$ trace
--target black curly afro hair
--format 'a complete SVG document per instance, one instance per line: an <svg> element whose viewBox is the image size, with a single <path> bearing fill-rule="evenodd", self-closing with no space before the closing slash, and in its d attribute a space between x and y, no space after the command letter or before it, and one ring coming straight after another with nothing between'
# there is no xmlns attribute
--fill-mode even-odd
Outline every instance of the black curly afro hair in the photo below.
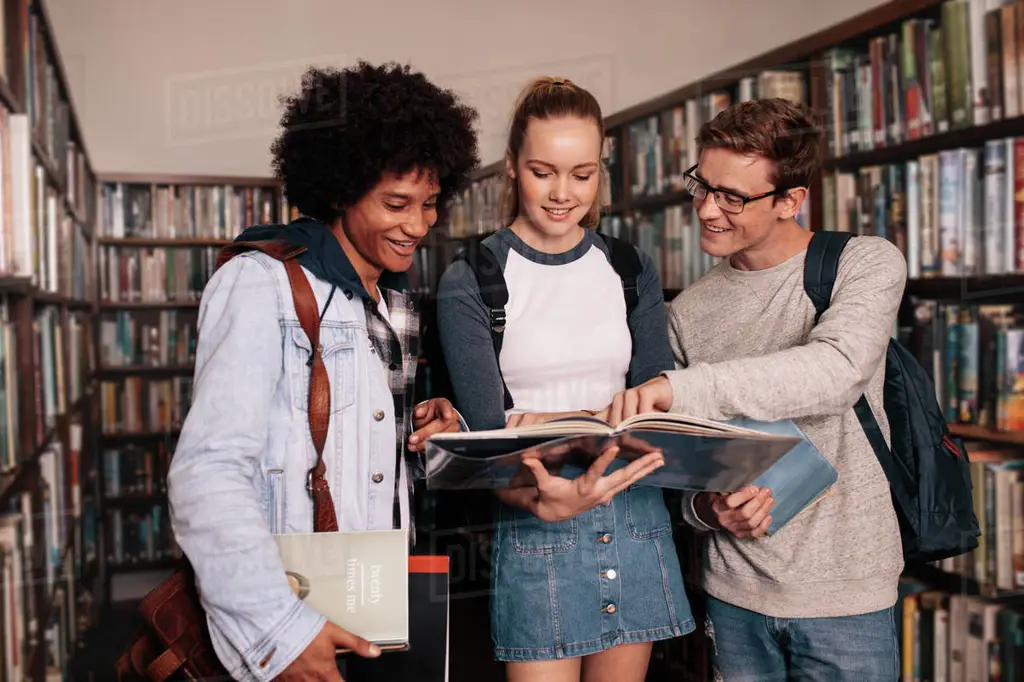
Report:
<svg viewBox="0 0 1024 682"><path fill-rule="evenodd" d="M330 225L345 209L357 202L379 182L386 171L401 174L417 169L435 171L441 189L438 204L440 217L453 197L468 185L470 172L479 164L477 140L473 127L478 112L459 101L454 94L431 83L423 74L410 71L410 67L390 62L376 67L361 60L353 67L342 70L330 68L310 68L303 76L301 91L283 100L282 131L271 147L273 168L289 202L302 214Z"/></svg>

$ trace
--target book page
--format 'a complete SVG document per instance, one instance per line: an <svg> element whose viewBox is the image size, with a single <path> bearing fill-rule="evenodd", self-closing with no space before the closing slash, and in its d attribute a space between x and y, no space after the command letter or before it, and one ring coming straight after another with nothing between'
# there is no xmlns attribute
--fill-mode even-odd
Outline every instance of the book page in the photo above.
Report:
<svg viewBox="0 0 1024 682"><path fill-rule="evenodd" d="M523 437L548 436L552 437L567 436L598 435L606 435L612 432L611 427L605 422L595 417L572 417L544 423L512 428L492 429L467 432L434 434L430 439L441 440L461 440L468 439L472 440L498 438L505 439Z"/></svg>
<svg viewBox="0 0 1024 682"><path fill-rule="evenodd" d="M665 412L651 412L636 415L621 422L616 430L620 432L635 429L650 429L671 431L680 433L709 434L766 435L765 431L742 427L726 422L721 422L679 413Z"/></svg>

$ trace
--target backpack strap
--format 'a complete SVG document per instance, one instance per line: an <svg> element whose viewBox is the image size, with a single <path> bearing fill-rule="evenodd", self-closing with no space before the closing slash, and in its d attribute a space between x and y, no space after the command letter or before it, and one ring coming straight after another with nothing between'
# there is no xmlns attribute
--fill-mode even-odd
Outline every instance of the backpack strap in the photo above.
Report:
<svg viewBox="0 0 1024 682"><path fill-rule="evenodd" d="M478 239L469 242L459 257L466 261L473 271L484 303L489 311L492 342L496 359L500 357L506 318L505 307L508 301L508 292L502 269L493 251ZM598 233L606 243L609 251L611 265L621 279L628 317L639 303L638 278L642 270L642 263L634 246L628 242L604 233ZM504 409L509 410L515 405L503 377Z"/></svg>
<svg viewBox="0 0 1024 682"><path fill-rule="evenodd" d="M466 261L474 273L483 302L489 311L490 321L490 330L496 361L500 358L503 336L506 320L505 306L508 301L508 292L502 269L493 251L479 240L471 240L459 257ZM502 378L504 409L512 409L514 403L503 377Z"/></svg>
<svg viewBox="0 0 1024 682"><path fill-rule="evenodd" d="M642 264L639 256L633 245L628 242L605 233L598 233L608 247L612 266L621 279L627 310L627 317L632 313L639 301L638 285L637 281L642 269Z"/></svg>
<svg viewBox="0 0 1024 682"><path fill-rule="evenodd" d="M813 233L805 258L804 273L804 286L805 292L814 305L816 312L814 323L818 323L821 316L829 307L842 251L853 234L844 232L818 231ZM896 473L889 470L892 464L891 452L867 399L863 393L854 406L855 412L876 455L888 475Z"/></svg>
<svg viewBox="0 0 1024 682"><path fill-rule="evenodd" d="M820 317L830 304L832 292L837 274L841 253L852 235L844 232L819 231L813 233L805 258L804 275L804 290L814 305L816 311L815 324L819 321Z"/></svg>
<svg viewBox="0 0 1024 682"><path fill-rule="evenodd" d="M308 402L309 428L317 456L316 464L308 471L307 489L311 492L314 508L314 532L338 531L338 527L335 509L326 477L326 466L323 460L323 454L329 423L331 396L329 379L323 359L320 341L320 317L312 288L296 257L305 251L305 247L293 245L283 240L268 241L234 242L221 250L217 262L217 269L234 256L247 251L257 250L283 262L288 276L296 312L303 330L309 340L312 351L310 362L311 372Z"/></svg>

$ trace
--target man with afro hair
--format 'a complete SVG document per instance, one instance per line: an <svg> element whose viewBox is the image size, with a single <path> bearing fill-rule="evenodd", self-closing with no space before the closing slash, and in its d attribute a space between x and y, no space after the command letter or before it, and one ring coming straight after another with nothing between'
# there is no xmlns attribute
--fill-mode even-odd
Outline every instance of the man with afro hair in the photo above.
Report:
<svg viewBox="0 0 1024 682"><path fill-rule="evenodd" d="M286 225L259 225L244 230L235 241L281 240L306 249L297 258L316 298L321 327L319 348L330 383L330 423L321 454L340 531L411 528L411 482L421 471L418 456L429 434L466 428L462 419L444 398L412 405L419 328L407 275L417 248L449 201L468 184L470 172L477 166L476 112L407 66L359 64L343 70L309 68L299 92L285 100L280 134L272 146L274 169L299 217ZM272 535L313 531L313 504L307 485L317 456L309 429L310 342L299 324L283 262L257 249L236 251L229 248L203 294L199 312L193 400L168 475L170 515L174 536L194 569L215 652L232 678L240 680L342 680L335 659L336 648L348 648L365 657L380 653L369 643L329 622L292 591Z"/></svg>

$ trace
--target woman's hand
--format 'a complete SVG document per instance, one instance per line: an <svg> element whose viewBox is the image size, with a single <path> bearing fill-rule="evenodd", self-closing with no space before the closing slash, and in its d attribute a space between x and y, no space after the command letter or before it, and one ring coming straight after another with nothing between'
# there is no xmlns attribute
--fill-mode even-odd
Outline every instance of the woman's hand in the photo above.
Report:
<svg viewBox="0 0 1024 682"><path fill-rule="evenodd" d="M620 447L613 445L605 449L601 454L581 476L572 480L550 474L541 460L535 457L528 457L523 460L523 465L532 475L534 482L530 486L524 478L517 476L511 487L496 491L500 500L530 512L543 521L554 522L570 519L600 504L607 503L617 494L659 468L664 464L663 455L657 451L646 454L620 469L606 476L604 472L618 454Z"/></svg>

